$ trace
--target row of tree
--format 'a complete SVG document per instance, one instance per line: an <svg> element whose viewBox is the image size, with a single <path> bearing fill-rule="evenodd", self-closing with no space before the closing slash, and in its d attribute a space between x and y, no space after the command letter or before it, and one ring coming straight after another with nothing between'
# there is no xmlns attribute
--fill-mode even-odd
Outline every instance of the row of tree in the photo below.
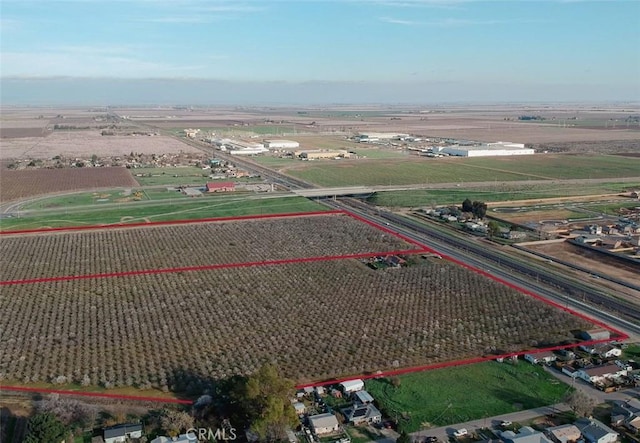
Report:
<svg viewBox="0 0 640 443"><path fill-rule="evenodd" d="M462 212L472 213L476 218L481 219L485 217L487 210L487 205L485 202L477 201L472 201L468 198L462 202Z"/></svg>

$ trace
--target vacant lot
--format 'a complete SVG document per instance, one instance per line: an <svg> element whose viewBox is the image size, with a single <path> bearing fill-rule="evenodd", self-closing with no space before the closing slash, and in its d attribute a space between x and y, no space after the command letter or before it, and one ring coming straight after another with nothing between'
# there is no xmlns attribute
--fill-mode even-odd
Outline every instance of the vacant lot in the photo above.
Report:
<svg viewBox="0 0 640 443"><path fill-rule="evenodd" d="M132 175L134 175L137 181L143 186L176 185L174 186L185 185L197 185L204 186L206 182L210 181L209 176L210 172L196 167L164 167L162 168L139 168L131 170Z"/></svg>
<svg viewBox="0 0 640 443"><path fill-rule="evenodd" d="M632 177L639 177L640 159L627 158L616 156L537 155L520 157L460 158L431 158L411 157L406 159L364 160L360 159L322 160L298 163L286 168L288 174L322 186L377 185L397 185L458 182L463 186L465 182L534 180L607 178Z"/></svg>
<svg viewBox="0 0 640 443"><path fill-rule="evenodd" d="M47 137L7 139L2 140L0 154L2 159L51 158L58 155L68 157L78 157L87 158L95 154L99 156L123 156L131 153L156 154L187 152L201 152L196 149L170 137L162 136L103 136L97 131L56 131Z"/></svg>
<svg viewBox="0 0 640 443"><path fill-rule="evenodd" d="M0 294L0 311L11 314L0 317L0 371L6 381L28 383L44 381L62 384L77 383L88 385L153 387L182 391L189 388L201 392L203 380L251 372L268 360L282 368L283 374L300 382L459 359L488 353L512 351L573 341L571 330L588 327L589 323L449 262L430 262L416 258L415 265L404 268L375 271L352 259L226 269L27 284L5 286ZM217 242L209 245L209 255L222 254L228 245ZM166 250L167 257L179 258L173 251Z"/></svg>
<svg viewBox="0 0 640 443"><path fill-rule="evenodd" d="M433 205L460 204L467 198L473 201L478 200L499 206L514 204L547 204L552 202L546 199L562 198L567 202L571 201L570 196L591 196L589 197L577 197L574 201L594 201L601 200L604 193L609 199L616 198L612 196L634 187L634 183L600 183L564 184L560 187L556 184L530 184L514 182L507 182L481 188L429 189L419 189L407 191L397 191L377 192L367 200L379 206L412 207L423 207ZM635 187L640 187L640 178ZM501 214L505 216L513 214Z"/></svg>
<svg viewBox="0 0 640 443"><path fill-rule="evenodd" d="M395 387L389 379L370 380L366 384L366 388L378 401L386 412L391 416L406 417L399 420L402 429L412 432L434 426L442 426L558 403L570 388L547 373L539 366L535 366L521 361L517 364L491 362L483 363L411 374L399 377L400 386Z"/></svg>
<svg viewBox="0 0 640 443"><path fill-rule="evenodd" d="M127 169L118 167L107 167L103 168L77 168L55 169L11 170L3 170L0 174L0 203L38 195L59 192L80 190L85 189L115 187L135 187L139 185Z"/></svg>
<svg viewBox="0 0 640 443"><path fill-rule="evenodd" d="M170 225L59 233L55 235L5 235L0 246L0 254L6 259L0 266L0 274L3 280L11 280L132 271L154 269L240 263L364 253L379 253L403 250L416 250L416 246L345 215L340 214L289 218L284 217L238 221L197 223L182 225Z"/></svg>
<svg viewBox="0 0 640 443"><path fill-rule="evenodd" d="M538 244L531 244L527 245L527 249L545 254L566 262L588 269L594 272L605 274L628 282L632 284L638 284L638 266L631 263L627 263L590 250L573 245L567 242L560 243ZM637 291L629 290L631 294L635 294L634 300L640 299L640 295Z"/></svg>

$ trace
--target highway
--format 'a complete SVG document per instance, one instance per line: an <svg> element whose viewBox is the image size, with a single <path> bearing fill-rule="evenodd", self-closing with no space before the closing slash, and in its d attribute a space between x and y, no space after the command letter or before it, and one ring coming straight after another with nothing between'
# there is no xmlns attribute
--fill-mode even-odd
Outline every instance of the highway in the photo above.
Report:
<svg viewBox="0 0 640 443"><path fill-rule="evenodd" d="M351 200L322 200L323 203L331 207L348 211L384 227L388 223L390 228L437 251L441 254L480 270L507 282L539 295L569 309L583 313L629 335L640 335L640 313L636 306L617 300L613 300L599 289L529 262L525 262L489 247L484 244L480 245L473 242L436 229L426 224L418 223L396 214L388 212L377 212L365 204ZM622 318L622 312L628 319Z"/></svg>

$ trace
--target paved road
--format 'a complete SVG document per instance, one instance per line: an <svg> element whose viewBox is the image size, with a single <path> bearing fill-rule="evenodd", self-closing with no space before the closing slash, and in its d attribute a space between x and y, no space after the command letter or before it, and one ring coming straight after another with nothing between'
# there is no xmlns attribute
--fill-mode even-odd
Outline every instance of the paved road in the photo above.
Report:
<svg viewBox="0 0 640 443"><path fill-rule="evenodd" d="M423 441L424 437L429 436L434 436L443 441L447 441L455 430L464 428L473 433L482 428L497 426L503 421L510 421L516 423L523 422L545 415L566 411L570 409L564 402L559 404L551 405L497 416L474 420L467 422L420 431L411 434L413 441Z"/></svg>

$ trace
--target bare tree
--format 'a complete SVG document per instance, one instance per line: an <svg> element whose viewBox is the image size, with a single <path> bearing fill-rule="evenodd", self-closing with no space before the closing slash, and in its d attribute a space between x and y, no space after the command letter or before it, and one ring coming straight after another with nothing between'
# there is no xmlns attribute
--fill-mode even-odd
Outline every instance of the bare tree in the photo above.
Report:
<svg viewBox="0 0 640 443"><path fill-rule="evenodd" d="M598 403L596 399L583 391L578 389L568 394L564 399L564 402L574 411L577 416L584 417L590 416L593 412Z"/></svg>

